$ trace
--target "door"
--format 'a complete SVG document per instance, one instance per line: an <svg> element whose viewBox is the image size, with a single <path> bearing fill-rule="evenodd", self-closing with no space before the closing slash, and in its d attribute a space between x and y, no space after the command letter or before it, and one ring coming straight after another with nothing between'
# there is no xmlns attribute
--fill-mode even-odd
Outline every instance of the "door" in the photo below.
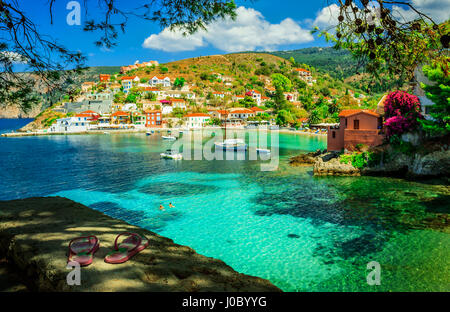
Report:
<svg viewBox="0 0 450 312"><path fill-rule="evenodd" d="M354 129L357 130L359 129L359 120L354 120Z"/></svg>

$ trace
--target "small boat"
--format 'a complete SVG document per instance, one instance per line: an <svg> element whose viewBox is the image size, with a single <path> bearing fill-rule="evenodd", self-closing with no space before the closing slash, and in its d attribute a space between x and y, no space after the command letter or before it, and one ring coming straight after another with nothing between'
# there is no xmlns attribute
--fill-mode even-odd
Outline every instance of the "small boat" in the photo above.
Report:
<svg viewBox="0 0 450 312"><path fill-rule="evenodd" d="M146 132L146 135L149 136L151 135L151 132Z"/></svg>
<svg viewBox="0 0 450 312"><path fill-rule="evenodd" d="M271 150L267 149L258 148L256 149L257 153L266 154L270 154L271 152Z"/></svg>
<svg viewBox="0 0 450 312"><path fill-rule="evenodd" d="M242 151L246 151L248 147L248 146L243 140L239 139L228 139L222 142L215 142L215 146L220 149L227 150Z"/></svg>
<svg viewBox="0 0 450 312"><path fill-rule="evenodd" d="M169 149L165 152L160 154L160 157L165 159L169 159L180 160L183 158L182 154L176 152L171 150L172 149Z"/></svg>
<svg viewBox="0 0 450 312"><path fill-rule="evenodd" d="M162 139L165 140L176 140L177 138L173 136L162 136Z"/></svg>
<svg viewBox="0 0 450 312"><path fill-rule="evenodd" d="M105 134L111 134L108 132L102 132Z"/></svg>

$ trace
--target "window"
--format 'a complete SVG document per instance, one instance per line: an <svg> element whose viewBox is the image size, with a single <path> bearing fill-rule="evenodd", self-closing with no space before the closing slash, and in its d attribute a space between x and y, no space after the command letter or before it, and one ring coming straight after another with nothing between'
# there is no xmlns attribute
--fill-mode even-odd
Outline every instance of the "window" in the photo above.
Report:
<svg viewBox="0 0 450 312"><path fill-rule="evenodd" d="M345 120L345 126L347 126L347 117Z"/></svg>
<svg viewBox="0 0 450 312"><path fill-rule="evenodd" d="M334 131L332 131L332 138L335 139L336 137L336 132Z"/></svg>
<svg viewBox="0 0 450 312"><path fill-rule="evenodd" d="M352 127L356 130L360 129L359 128L359 120L354 120L354 127Z"/></svg>

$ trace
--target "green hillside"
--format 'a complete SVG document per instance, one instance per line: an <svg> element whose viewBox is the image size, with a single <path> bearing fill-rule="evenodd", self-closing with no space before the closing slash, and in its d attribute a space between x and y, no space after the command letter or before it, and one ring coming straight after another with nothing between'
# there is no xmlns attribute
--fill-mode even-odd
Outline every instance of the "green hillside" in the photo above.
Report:
<svg viewBox="0 0 450 312"><path fill-rule="evenodd" d="M344 79L356 74L357 70L357 62L347 50L336 50L329 47L321 48L315 47L313 48L307 48L298 50L274 52L270 54L282 57L286 59L294 58L297 63L306 64L315 68L320 72L325 72L334 78L339 79Z"/></svg>

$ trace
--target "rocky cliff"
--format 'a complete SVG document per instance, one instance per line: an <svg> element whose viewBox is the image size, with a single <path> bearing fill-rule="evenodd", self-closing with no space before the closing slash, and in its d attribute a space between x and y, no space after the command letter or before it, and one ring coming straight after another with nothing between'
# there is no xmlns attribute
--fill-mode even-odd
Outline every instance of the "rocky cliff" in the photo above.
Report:
<svg viewBox="0 0 450 312"><path fill-rule="evenodd" d="M198 254L192 248L176 244L170 239L110 217L66 198L58 197L47 197L0 202L0 260L3 256L17 267L30 290L45 291L204 291L248 292L261 291L280 292L278 288L266 280L238 273L222 261ZM73 237L95 235L100 239L100 246L91 265L81 269L81 286L71 286L67 285L67 275L71 270L66 268L68 244ZM106 254L112 250L115 238L120 232L138 232L149 239L149 246L126 263L118 265L107 264L103 260Z"/></svg>
<svg viewBox="0 0 450 312"><path fill-rule="evenodd" d="M23 112L18 106L14 106L10 105L12 106L0 107L0 119L5 118L33 118L37 116L41 111L41 105L36 106L31 109L31 110L27 112Z"/></svg>

